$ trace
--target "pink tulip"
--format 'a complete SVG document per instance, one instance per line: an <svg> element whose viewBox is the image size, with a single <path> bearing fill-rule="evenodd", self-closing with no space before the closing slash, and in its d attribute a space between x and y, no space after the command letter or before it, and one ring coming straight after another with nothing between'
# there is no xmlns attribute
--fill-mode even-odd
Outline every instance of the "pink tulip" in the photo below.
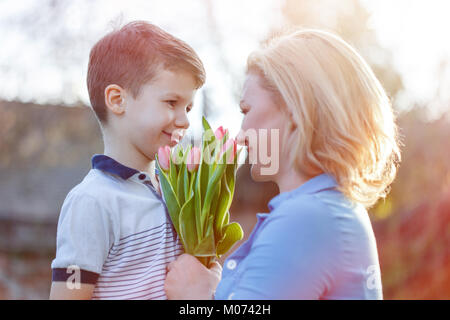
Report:
<svg viewBox="0 0 450 320"><path fill-rule="evenodd" d="M228 131L227 129L223 129L223 127L221 126L217 129L216 129L215 133L216 139L221 140L223 137Z"/></svg>
<svg viewBox="0 0 450 320"><path fill-rule="evenodd" d="M167 145L163 147L160 147L158 150L158 156L159 164L162 169L166 171L168 171L170 167L170 162L171 150L169 146Z"/></svg>
<svg viewBox="0 0 450 320"><path fill-rule="evenodd" d="M182 147L179 145L177 145L174 149L171 156L172 162L177 165L180 165L182 162L182 154L180 157L180 152L182 152Z"/></svg>
<svg viewBox="0 0 450 320"><path fill-rule="evenodd" d="M194 146L189 152L187 159L187 168L189 172L192 172L197 170L200 162L201 156L201 150L197 147Z"/></svg>
<svg viewBox="0 0 450 320"><path fill-rule="evenodd" d="M226 141L221 150L219 158L220 156L220 159L227 150L228 150L227 157L227 161L226 159L227 164L232 164L236 155L237 149L237 144L235 140L231 138Z"/></svg>

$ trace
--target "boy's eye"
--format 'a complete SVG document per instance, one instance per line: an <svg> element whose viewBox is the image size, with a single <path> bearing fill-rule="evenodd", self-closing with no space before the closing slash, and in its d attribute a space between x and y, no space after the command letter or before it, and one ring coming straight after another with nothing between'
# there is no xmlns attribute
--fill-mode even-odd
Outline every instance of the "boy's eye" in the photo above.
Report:
<svg viewBox="0 0 450 320"><path fill-rule="evenodd" d="M241 109L240 112L245 115L246 115L248 111L246 110Z"/></svg>
<svg viewBox="0 0 450 320"><path fill-rule="evenodd" d="M186 112L189 113L191 111L192 107L193 106L189 106L186 108Z"/></svg>

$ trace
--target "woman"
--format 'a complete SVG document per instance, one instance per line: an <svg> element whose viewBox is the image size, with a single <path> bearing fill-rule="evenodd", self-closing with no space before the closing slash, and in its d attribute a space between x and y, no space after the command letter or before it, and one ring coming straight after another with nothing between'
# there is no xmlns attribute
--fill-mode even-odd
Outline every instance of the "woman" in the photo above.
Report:
<svg viewBox="0 0 450 320"><path fill-rule="evenodd" d="M258 214L258 221L249 239L227 258L220 281L220 266L216 262L208 270L193 257L185 254L169 265L166 286L167 297L175 299L213 298L216 284L215 299L382 299L381 277L375 239L367 211L381 197L385 197L395 176L400 159L399 144L393 111L386 93L368 65L355 50L337 36L319 30L302 30L273 38L260 50L250 54L241 107L245 115L238 139L241 143L247 143L245 133L252 129L277 129L280 137L279 154L279 171L270 175L261 175L262 164L257 162L252 165L251 174L255 181L275 181L281 192L269 202L270 214ZM254 147L250 144L249 153Z"/></svg>

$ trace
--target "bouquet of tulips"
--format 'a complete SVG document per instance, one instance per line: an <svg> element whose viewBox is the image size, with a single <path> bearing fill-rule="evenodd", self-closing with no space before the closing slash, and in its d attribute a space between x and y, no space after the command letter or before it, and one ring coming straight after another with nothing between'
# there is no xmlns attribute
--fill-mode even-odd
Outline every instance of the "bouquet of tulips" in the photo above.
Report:
<svg viewBox="0 0 450 320"><path fill-rule="evenodd" d="M168 146L159 148L156 158L156 163L162 194L165 200L173 224L180 238L186 253L196 256L207 267L211 260L224 254L238 241L242 239L243 233L241 226L237 222L230 223L229 209L233 198L238 159L241 149L237 153L237 146L236 141L228 137L229 133L220 126L214 133L204 116L202 120L204 131L202 137L202 149L189 145L185 150L180 144L172 149Z"/></svg>

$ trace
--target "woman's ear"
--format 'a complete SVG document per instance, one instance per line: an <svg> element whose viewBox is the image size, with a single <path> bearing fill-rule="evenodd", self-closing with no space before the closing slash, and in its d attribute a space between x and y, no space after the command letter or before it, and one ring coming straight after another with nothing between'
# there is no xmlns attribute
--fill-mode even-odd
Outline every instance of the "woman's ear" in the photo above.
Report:
<svg viewBox="0 0 450 320"><path fill-rule="evenodd" d="M290 127L291 131L295 131L297 128L297 127L296 123L292 120L290 122Z"/></svg>
<svg viewBox="0 0 450 320"><path fill-rule="evenodd" d="M125 90L121 87L117 85L113 84L106 86L104 93L105 97L105 104L108 109L112 112L117 115L123 114L125 111L125 94L126 96Z"/></svg>
<svg viewBox="0 0 450 320"><path fill-rule="evenodd" d="M296 130L297 128L297 124L295 123L293 115L291 111L289 110L287 110L285 111L286 119L288 123L289 132L292 132Z"/></svg>

